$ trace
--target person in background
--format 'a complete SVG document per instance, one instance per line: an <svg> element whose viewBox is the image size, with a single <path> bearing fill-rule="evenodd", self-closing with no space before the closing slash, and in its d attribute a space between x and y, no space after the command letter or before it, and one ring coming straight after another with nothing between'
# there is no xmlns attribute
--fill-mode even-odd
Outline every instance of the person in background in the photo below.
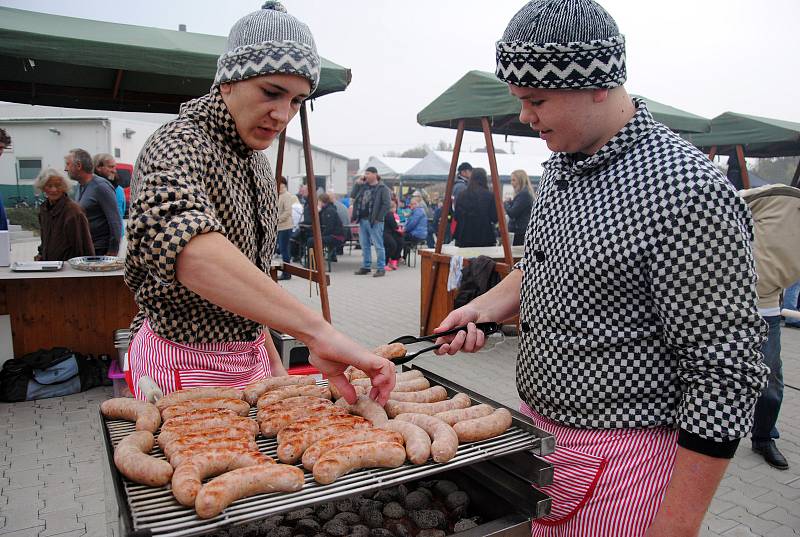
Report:
<svg viewBox="0 0 800 537"><path fill-rule="evenodd" d="M385 273L385 250L383 239L384 218L390 208L391 192L387 186L382 183L375 167L367 167L364 174L353 186L351 194L354 206L352 220L359 223L359 238L362 250L362 266L354 273L358 275L370 274L371 270L371 251L374 243L377 257L377 266L373 277L383 277Z"/></svg>
<svg viewBox="0 0 800 537"><path fill-rule="evenodd" d="M97 176L102 177L110 182L115 191L117 206L121 221L123 221L122 226L122 237L125 233L124 224L124 220L126 209L125 192L121 185L119 185L116 169L116 162L112 155L106 153L96 154L93 158L94 172Z"/></svg>
<svg viewBox="0 0 800 537"><path fill-rule="evenodd" d="M345 242L350 241L352 236L351 229L349 228L350 220L350 215L347 207L341 200L339 195L333 194L331 196L338 215L342 223L344 232ZM343 254L343 245L337 249L337 254Z"/></svg>
<svg viewBox="0 0 800 537"><path fill-rule="evenodd" d="M421 198L417 196L412 196L410 203L410 213L405 224L403 238L403 256L412 248L415 248L418 244L425 241L428 235L428 220L424 210L420 205Z"/></svg>
<svg viewBox="0 0 800 537"><path fill-rule="evenodd" d="M38 176L34 183L34 188L37 193L44 193L46 200L39 206L39 217L41 240L35 261L66 261L74 257L91 256L95 254L87 218L82 208L67 196L71 186L66 178L58 171L52 168L45 168Z"/></svg>
<svg viewBox="0 0 800 537"><path fill-rule="evenodd" d="M318 203L320 207L319 215L320 221L321 236L323 247L328 249L329 253L329 257L332 262L338 261L336 253L338 249L344 243L344 227L339 216L330 194L325 191L319 195ZM313 236L308 236L306 246L311 249L314 245L314 240Z"/></svg>
<svg viewBox="0 0 800 537"><path fill-rule="evenodd" d="M278 203L278 212L277 239L279 250L283 263L287 264L291 263L290 242L293 226L293 206L299 203L297 197L289 192L286 178L281 175L278 179L279 188ZM290 280L292 275L285 271L277 278L280 280Z"/></svg>
<svg viewBox="0 0 800 537"><path fill-rule="evenodd" d="M530 217L534 199L533 192L528 175L525 170L516 170L511 173L511 183L514 190L514 196L512 200L505 202L505 210L509 217L508 231L514 234L513 245L520 245L524 244L524 238Z"/></svg>
<svg viewBox="0 0 800 537"><path fill-rule="evenodd" d="M784 291L782 308L797 311L800 309L800 281L796 281ZM785 327L800 328L800 319L789 317L784 318Z"/></svg>
<svg viewBox="0 0 800 537"><path fill-rule="evenodd" d="M399 217L396 211L398 206L395 201L390 201L390 211L385 215L384 223L383 236L387 259L386 268L387 271L397 270L402 251L402 234L399 229Z"/></svg>
<svg viewBox="0 0 800 537"><path fill-rule="evenodd" d="M65 157L65 170L70 178L78 182L79 186L77 201L86 214L89 223L95 254L99 256L116 256L119 250L122 233L122 222L117 207L116 195L113 186L106 179L99 177L93 173L94 166L90 154L82 149L72 149Z"/></svg>
<svg viewBox="0 0 800 537"><path fill-rule="evenodd" d="M476 168L472 170L467 188L462 191L456 203L455 218L457 223L455 235L456 245L460 247L483 247L496 245L495 225L498 220L494 198L487 185L487 175L484 168Z"/></svg>
<svg viewBox="0 0 800 537"><path fill-rule="evenodd" d="M0 231L8 230L8 222L3 199L2 194L0 194ZM1 157L5 149L5 148L11 145L11 138L4 129L0 128L0 155Z"/></svg>

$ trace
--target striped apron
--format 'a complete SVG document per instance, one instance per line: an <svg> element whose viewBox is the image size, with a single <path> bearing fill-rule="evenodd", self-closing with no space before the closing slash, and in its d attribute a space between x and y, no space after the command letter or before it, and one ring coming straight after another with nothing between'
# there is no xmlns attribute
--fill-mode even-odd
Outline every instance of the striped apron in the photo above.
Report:
<svg viewBox="0 0 800 537"><path fill-rule="evenodd" d="M128 361L129 367L126 379L132 392L137 399L145 399L138 386L139 379L145 374L154 380L165 394L184 388L206 386L218 386L242 388L247 384L258 379L271 376L268 354L264 345L265 337L263 332L256 341L248 342L232 342L189 344L175 343L160 337L153 332L146 319L130 344Z"/></svg>
<svg viewBox="0 0 800 537"><path fill-rule="evenodd" d="M532 537L642 537L658 511L671 476L676 454L678 430L666 427L630 429L581 429L565 426L538 414L522 403L519 410L530 417L536 426L554 435L556 442L556 452L543 458L554 465L553 484L539 488L553 498L551 514L532 523Z"/></svg>

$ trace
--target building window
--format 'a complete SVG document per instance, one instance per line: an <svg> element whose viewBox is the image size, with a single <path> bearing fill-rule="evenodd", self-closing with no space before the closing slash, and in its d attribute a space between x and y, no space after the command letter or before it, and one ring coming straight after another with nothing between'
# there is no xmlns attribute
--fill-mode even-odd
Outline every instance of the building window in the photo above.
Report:
<svg viewBox="0 0 800 537"><path fill-rule="evenodd" d="M42 159L22 158L17 159L18 174L19 180L34 181L42 169Z"/></svg>
<svg viewBox="0 0 800 537"><path fill-rule="evenodd" d="M121 154L121 152L120 148L116 147L114 149L114 155L115 159L116 159L120 158Z"/></svg>

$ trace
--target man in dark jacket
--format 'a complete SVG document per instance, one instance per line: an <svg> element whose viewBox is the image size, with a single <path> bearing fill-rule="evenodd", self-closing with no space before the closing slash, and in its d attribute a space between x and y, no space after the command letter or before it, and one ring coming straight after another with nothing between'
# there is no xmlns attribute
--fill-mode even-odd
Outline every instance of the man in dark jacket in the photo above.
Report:
<svg viewBox="0 0 800 537"><path fill-rule="evenodd" d="M371 270L371 247L375 246L377 257L377 266L373 277L381 277L385 275L385 249L383 239L384 218L390 208L391 194L389 189L385 184L381 183L375 167L367 167L364 175L354 184L351 194L353 204L352 222L359 222L359 237L362 250L363 261L362 266L354 273L358 275L370 274Z"/></svg>

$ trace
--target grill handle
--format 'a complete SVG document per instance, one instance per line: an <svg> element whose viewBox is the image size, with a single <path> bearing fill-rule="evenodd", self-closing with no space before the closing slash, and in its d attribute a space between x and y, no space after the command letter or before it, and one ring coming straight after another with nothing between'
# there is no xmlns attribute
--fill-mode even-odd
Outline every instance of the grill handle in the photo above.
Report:
<svg viewBox="0 0 800 537"><path fill-rule="evenodd" d="M154 403L164 396L163 392L156 382L150 376L143 375L138 382L138 388L145 396L148 402Z"/></svg>

